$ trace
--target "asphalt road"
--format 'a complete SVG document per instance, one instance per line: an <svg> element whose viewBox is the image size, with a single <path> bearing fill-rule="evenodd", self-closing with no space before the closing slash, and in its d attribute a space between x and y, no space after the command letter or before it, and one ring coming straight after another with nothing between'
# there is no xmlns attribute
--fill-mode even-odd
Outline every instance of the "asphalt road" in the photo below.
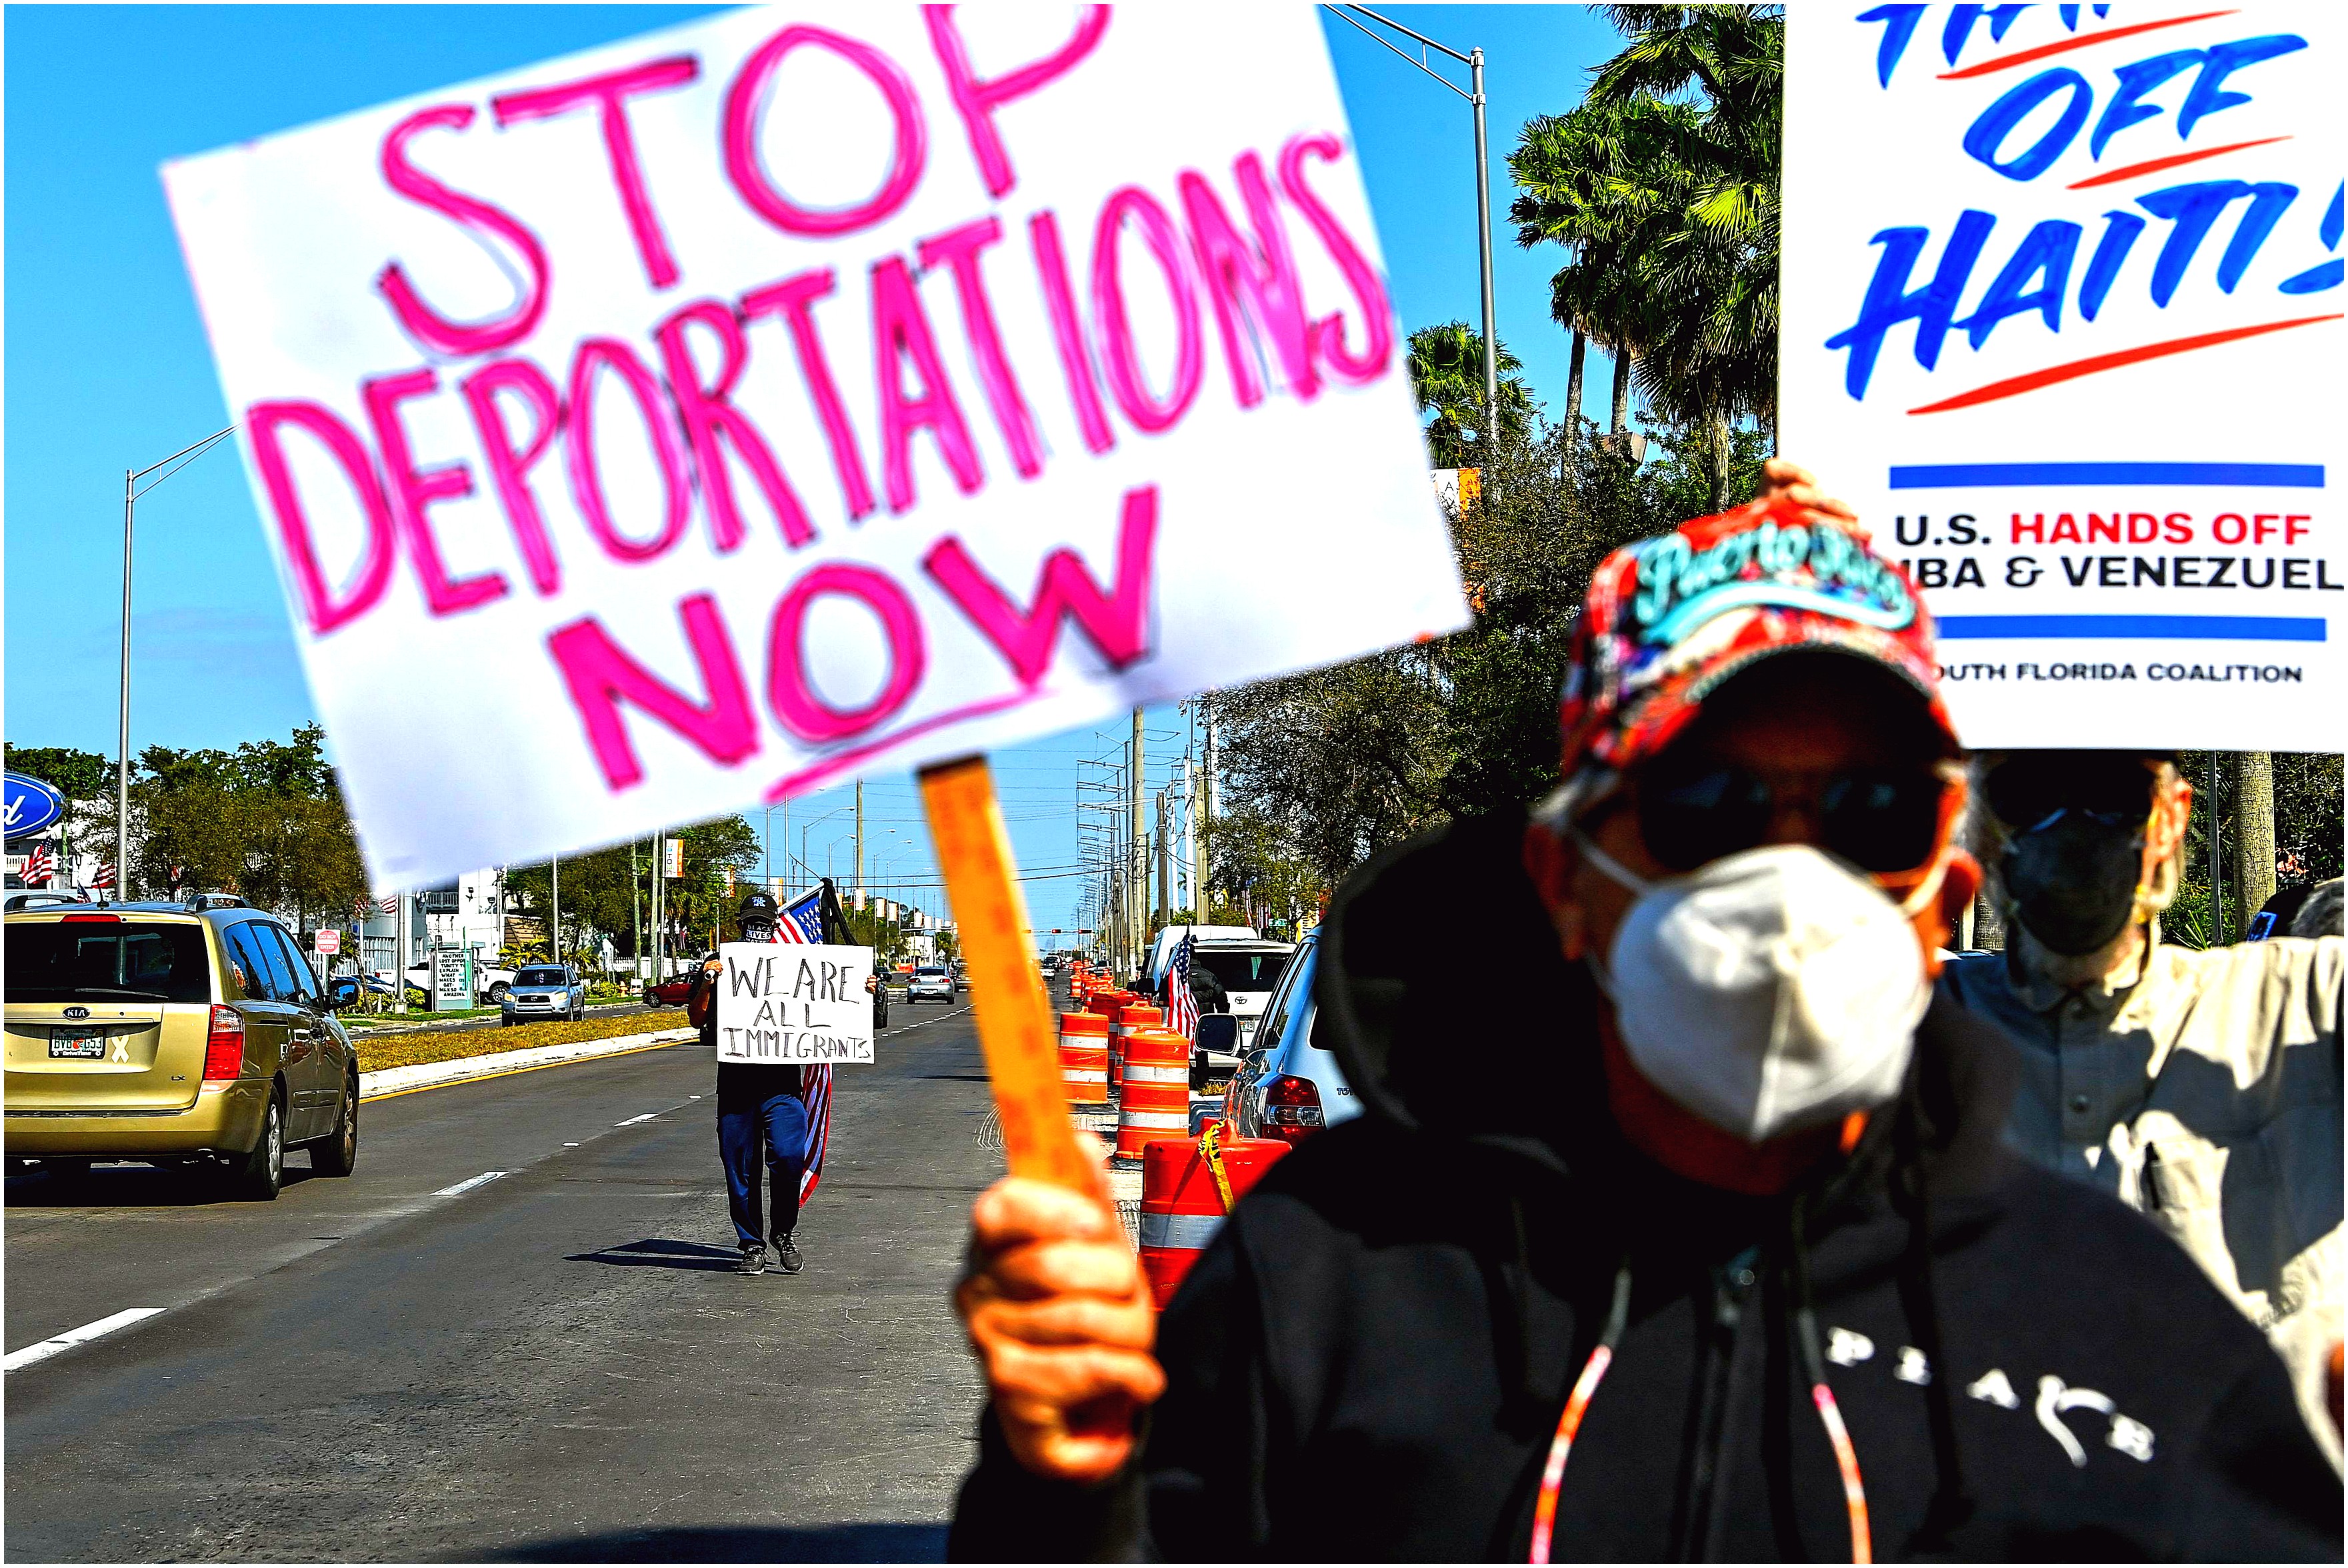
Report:
<svg viewBox="0 0 2348 1568"><path fill-rule="evenodd" d="M805 1273L737 1278L715 1139L714 1067L690 1044L412 1092L366 1103L357 1171L345 1180L311 1176L298 1153L274 1204L229 1203L146 1166L101 1167L82 1180L13 1175L5 1182L5 1344L10 1353L135 1307L160 1313L6 1374L5 1555L13 1560L922 1560L940 1557L953 1490L973 1454L978 1384L947 1302L971 1197L1002 1171L1000 1142L967 1006L897 1008L872 1067L840 1068L829 1164L799 1227Z"/></svg>

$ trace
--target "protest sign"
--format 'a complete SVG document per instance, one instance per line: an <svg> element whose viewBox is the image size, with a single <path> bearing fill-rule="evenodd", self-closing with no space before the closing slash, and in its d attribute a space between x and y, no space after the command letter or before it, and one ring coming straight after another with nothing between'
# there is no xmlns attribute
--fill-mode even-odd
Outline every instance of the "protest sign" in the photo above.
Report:
<svg viewBox="0 0 2348 1568"><path fill-rule="evenodd" d="M865 986L873 973L873 949L859 946L737 942L720 944L716 1028L719 1061L770 1064L868 1063L874 1060L873 1002Z"/></svg>
<svg viewBox="0 0 2348 1568"><path fill-rule="evenodd" d="M407 889L468 869L599 845L891 766L920 765L1088 723L1141 704L1356 655L1463 625L1466 617L1339 96L1309 6L1251 11L1241 55L1223 26L1179 9L836 6L745 11L170 164L163 176L306 667L375 886ZM1274 92L1251 61L1282 61Z"/></svg>
<svg viewBox="0 0 2348 1568"><path fill-rule="evenodd" d="M2348 418L2343 389L2343 25L2334 6L1891 5L1790 8L1786 73L1781 417L1782 448L1855 504L1886 552L1906 564L1939 623L1948 705L1969 746L2341 749L2348 737L2348 560L2332 463Z"/></svg>

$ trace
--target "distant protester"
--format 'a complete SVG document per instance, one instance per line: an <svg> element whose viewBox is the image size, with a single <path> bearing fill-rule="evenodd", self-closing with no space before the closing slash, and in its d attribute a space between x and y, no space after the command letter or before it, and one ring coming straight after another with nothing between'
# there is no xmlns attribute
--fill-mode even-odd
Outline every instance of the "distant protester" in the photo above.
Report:
<svg viewBox="0 0 2348 1568"><path fill-rule="evenodd" d="M1995 1025L2014 1046L2022 1068L2007 1140L2029 1160L2118 1197L2175 1239L2285 1359L2308 1428L2336 1470L2342 1452L2326 1377L2343 1332L2342 939L2285 935L2195 952L2161 940L2161 917L2175 897L2194 793L2169 752L2016 751L1977 756L1974 832L2009 929L2005 951L1960 959L1942 972L1942 997Z"/></svg>

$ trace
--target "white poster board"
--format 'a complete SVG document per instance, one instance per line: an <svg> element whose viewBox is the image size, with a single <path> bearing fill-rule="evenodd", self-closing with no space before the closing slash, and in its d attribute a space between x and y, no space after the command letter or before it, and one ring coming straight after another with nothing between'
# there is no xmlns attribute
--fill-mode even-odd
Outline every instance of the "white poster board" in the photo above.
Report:
<svg viewBox="0 0 2348 1568"><path fill-rule="evenodd" d="M1948 705L1969 746L2341 750L2348 741L2348 561L2337 463L2348 421L2343 304L2343 28L2338 6L2244 5L1790 6L1785 98L1782 449L1856 505L1886 552L1906 563L1939 623Z"/></svg>
<svg viewBox="0 0 2348 1568"><path fill-rule="evenodd" d="M716 1053L720 1061L766 1064L869 1063L874 1060L873 999L865 988L873 973L873 949L860 946L767 943L722 943L717 949L722 966L716 991Z"/></svg>
<svg viewBox="0 0 2348 1568"><path fill-rule="evenodd" d="M163 177L302 653L375 886L407 889L476 866L542 858L814 789L860 773L961 756L1121 715L1133 706L1354 656L1460 627L1467 618L1337 88L1311 6L1251 10L1243 37L1180 8L831 6L743 11L169 164ZM435 693L436 723L412 723L417 692Z"/></svg>

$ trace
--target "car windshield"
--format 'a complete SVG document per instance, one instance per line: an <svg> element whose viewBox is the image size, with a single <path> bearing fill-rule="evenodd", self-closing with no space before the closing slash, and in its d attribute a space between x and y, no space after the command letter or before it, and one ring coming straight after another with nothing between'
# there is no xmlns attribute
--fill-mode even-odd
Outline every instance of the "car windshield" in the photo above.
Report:
<svg viewBox="0 0 2348 1568"><path fill-rule="evenodd" d="M204 1004L211 999L210 965L201 928L193 924L119 921L87 922L85 917L56 922L11 921L6 927L5 946L8 1000L26 1003L125 1000Z"/></svg>
<svg viewBox="0 0 2348 1568"><path fill-rule="evenodd" d="M517 976L515 984L520 986L563 986L569 984L565 971L554 968L534 968L522 970Z"/></svg>
<svg viewBox="0 0 2348 1568"><path fill-rule="evenodd" d="M916 972L920 976L927 978L941 977L945 977L948 972L943 967L922 967Z"/></svg>
<svg viewBox="0 0 2348 1568"><path fill-rule="evenodd" d="M1290 954L1277 952L1220 952L1201 949L1194 953L1193 963L1212 975L1228 991L1260 992L1272 990L1290 961Z"/></svg>

